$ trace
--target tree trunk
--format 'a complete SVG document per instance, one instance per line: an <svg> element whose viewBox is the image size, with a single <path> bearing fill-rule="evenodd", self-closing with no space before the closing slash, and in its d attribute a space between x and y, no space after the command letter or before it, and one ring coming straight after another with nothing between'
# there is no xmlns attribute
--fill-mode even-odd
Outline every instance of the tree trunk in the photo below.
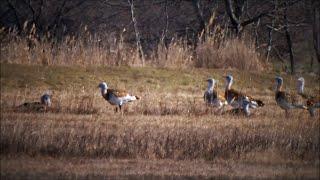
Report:
<svg viewBox="0 0 320 180"><path fill-rule="evenodd" d="M144 54L141 43L141 39L137 24L137 23L134 12L134 0L128 0L128 2L131 8L131 12L132 20L134 27L136 38L136 43L139 54L141 61L143 67L145 65L145 61Z"/></svg>
<svg viewBox="0 0 320 180"><path fill-rule="evenodd" d="M200 3L199 0L192 0L193 5L194 9L196 12L199 23L200 24L198 30L198 35L200 39L201 40L205 40L206 33L205 30L205 22L202 11L200 7Z"/></svg>
<svg viewBox="0 0 320 180"><path fill-rule="evenodd" d="M295 65L292 46L292 41L291 36L289 30L288 24L287 11L287 6L284 11L284 15L285 27L284 25L286 40L287 38L287 43L289 51L290 58L291 70L291 74L295 74Z"/></svg>
<svg viewBox="0 0 320 180"><path fill-rule="evenodd" d="M313 16L314 16L313 21L313 42L314 48L318 62L320 63L320 31L319 33L320 29L320 16L318 6L317 8L316 3L314 3Z"/></svg>
<svg viewBox="0 0 320 180"><path fill-rule="evenodd" d="M269 61L269 57L271 52L272 46L272 38L273 28L269 28L268 37L269 37L267 49L266 58L267 63ZM273 22L272 24L274 24Z"/></svg>
<svg viewBox="0 0 320 180"><path fill-rule="evenodd" d="M256 22L254 30L255 32L255 46L258 47L259 47L259 37L258 30L260 23L260 19Z"/></svg>
<svg viewBox="0 0 320 180"><path fill-rule="evenodd" d="M230 0L225 0L225 4L227 13L230 18L231 22L233 26L236 30L237 37L240 33L241 27L241 24L239 20L236 16L233 9L232 1Z"/></svg>

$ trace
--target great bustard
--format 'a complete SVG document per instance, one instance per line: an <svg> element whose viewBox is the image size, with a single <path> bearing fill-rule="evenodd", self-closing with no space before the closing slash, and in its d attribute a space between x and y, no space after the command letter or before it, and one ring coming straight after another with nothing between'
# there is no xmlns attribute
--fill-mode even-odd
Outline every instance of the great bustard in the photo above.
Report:
<svg viewBox="0 0 320 180"><path fill-rule="evenodd" d="M18 106L18 109L24 111L47 111L48 108L51 107L51 99L52 95L51 95L47 92L40 97L40 102L26 102Z"/></svg>
<svg viewBox="0 0 320 180"><path fill-rule="evenodd" d="M227 101L229 105L236 109L240 109L244 110L245 113L248 117L250 114L250 108L256 109L255 108L264 106L264 104L261 100L253 98L250 96L235 90L231 88L231 87L233 83L233 77L230 75L226 76L225 75L226 81L225 94L225 98Z"/></svg>
<svg viewBox="0 0 320 180"><path fill-rule="evenodd" d="M130 95L127 91L123 90L113 89L108 88L108 86L106 82L102 82L97 86L100 88L101 92L101 94L105 100L106 100L112 105L113 105L117 106L115 110L117 112L119 106L120 112L122 107L122 106L127 103L130 102L140 99L138 96Z"/></svg>
<svg viewBox="0 0 320 180"><path fill-rule="evenodd" d="M305 103L311 116L313 117L317 108L320 108L320 100L319 93L314 95L311 95L304 92L304 89L305 81L303 77L299 77L297 81L297 88L298 94L307 102Z"/></svg>
<svg viewBox="0 0 320 180"><path fill-rule="evenodd" d="M208 106L216 107L216 108L220 109L226 105L227 105L227 101L226 103L225 98L219 95L217 89L216 90L216 85L217 81L215 79L211 78L209 79L207 79L208 85L207 90L205 92L203 97L205 102Z"/></svg>
<svg viewBox="0 0 320 180"><path fill-rule="evenodd" d="M276 86L275 99L277 103L281 108L285 110L286 116L290 115L289 114L289 110L294 109L306 109L306 105L305 107L300 101L299 103L299 97L296 96L298 95L288 93L282 90L283 82L283 78L281 77L276 77L275 80L276 82Z"/></svg>

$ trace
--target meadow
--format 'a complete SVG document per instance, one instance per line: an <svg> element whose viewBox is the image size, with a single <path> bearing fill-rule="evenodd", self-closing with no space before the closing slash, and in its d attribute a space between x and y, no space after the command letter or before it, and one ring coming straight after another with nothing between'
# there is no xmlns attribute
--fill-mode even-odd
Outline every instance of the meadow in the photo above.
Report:
<svg viewBox="0 0 320 180"><path fill-rule="evenodd" d="M296 76L288 75L281 64L266 62L261 54L257 52L250 38L232 39L226 37L224 32L217 29L194 49L184 40L173 40L168 46L160 42L157 48L142 62L135 48L124 42L120 33L120 39L115 40L101 39L85 31L77 37L67 36L58 41L48 33L39 38L34 28L20 34L13 30L0 29L1 101L1 126L0 137L1 179L93 179L97 178L106 179L122 178L127 179L158 179L261 178L299 178L318 179L320 175L319 110L315 118L310 117L307 111L302 110L292 111L289 117L277 106L274 98L275 76L280 75L284 78L285 90L294 93L296 89L296 79L302 75L306 80L305 90L310 93L320 94L319 76L314 73L309 73L302 68ZM235 78L233 88L265 101L265 107L253 110L250 117L230 112L230 106L221 111L205 106L203 96L208 78L214 78L219 81L217 87L219 94L224 95L224 75L232 74ZM114 108L102 98L98 86L103 80L112 88L127 89L130 93L140 96L140 100L124 105L123 114L113 112ZM52 106L46 112L17 108L21 103L39 101L40 95L49 90L52 95Z"/></svg>
<svg viewBox="0 0 320 180"><path fill-rule="evenodd" d="M77 179L104 178L160 179L235 178L302 178L319 179L320 153L319 131L320 125L318 110L316 117L311 118L307 111L299 110L292 112L289 118L285 117L284 111L277 106L274 97L274 77L280 74L284 77L286 90L294 93L296 86L296 77L270 71L244 71L232 69L182 68L178 69L146 67L77 66L45 65L15 63L1 63L1 150L1 177L9 179L25 178L30 179L45 177L49 179L64 178ZM207 78L212 77L217 79L219 93L224 94L224 80L223 75L232 74L235 78L234 88L265 101L265 107L254 110L250 117L229 113L227 108L222 113L205 106L203 98ZM110 87L125 88L142 99L126 105L123 115L114 113L114 108L102 98L97 86L100 81L106 81ZM46 112L32 112L15 108L23 102L38 101L40 96L48 89L52 91L53 106ZM318 76L305 73L306 91L316 93L320 91Z"/></svg>

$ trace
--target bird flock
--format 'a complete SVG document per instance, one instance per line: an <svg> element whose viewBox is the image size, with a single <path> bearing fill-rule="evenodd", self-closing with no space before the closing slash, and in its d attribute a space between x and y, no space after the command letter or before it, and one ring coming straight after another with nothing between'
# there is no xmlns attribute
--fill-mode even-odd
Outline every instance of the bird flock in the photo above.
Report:
<svg viewBox="0 0 320 180"><path fill-rule="evenodd" d="M262 108L265 104L263 101L258 99L236 90L231 87L234 79L232 75L226 75L225 78L225 87L224 96L218 93L216 86L217 82L215 79L211 78L207 80L207 89L204 93L203 98L206 106L219 109L217 111L223 111L226 106L230 106L236 112L243 112L247 116L251 116L251 109ZM289 114L289 111L295 109L303 109L309 111L310 116L315 116L316 109L320 108L320 101L319 94L315 95L305 94L304 89L305 81L303 77L297 78L297 93L292 94L284 91L283 88L284 81L282 77L276 77L275 80L276 85L275 94L275 100L278 106L285 111L286 118ZM140 96L132 95L125 90L115 89L109 88L107 82L102 82L97 86L100 90L102 97L112 105L115 106L115 112L120 111L122 114L122 106L126 104L140 99ZM17 107L22 108L31 110L42 111L47 111L47 109L51 107L51 101L52 95L46 92L45 94L40 97L40 102L25 103Z"/></svg>

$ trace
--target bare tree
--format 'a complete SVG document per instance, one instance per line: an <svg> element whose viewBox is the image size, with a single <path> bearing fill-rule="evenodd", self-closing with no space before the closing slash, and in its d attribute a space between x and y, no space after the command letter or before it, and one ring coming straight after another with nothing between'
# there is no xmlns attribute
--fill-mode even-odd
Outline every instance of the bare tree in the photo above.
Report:
<svg viewBox="0 0 320 180"><path fill-rule="evenodd" d="M293 54L292 41L291 36L289 30L289 26L287 14L287 6L284 10L284 28L287 41L288 48L290 57L291 70L291 74L295 74L295 63Z"/></svg>
<svg viewBox="0 0 320 180"><path fill-rule="evenodd" d="M318 4L315 0L313 3L313 40L314 48L318 62L320 63L320 32L320 19L319 2Z"/></svg>
<svg viewBox="0 0 320 180"><path fill-rule="evenodd" d="M225 0L225 5L226 11L230 19L232 26L233 29L234 27L237 36L239 36L244 28L245 27L248 25L258 21L263 17L268 15L270 10L263 12L260 13L250 18L245 20L241 20L241 17L243 13L244 7L246 0L235 1L236 3L237 4L233 5L232 0ZM233 7L235 6L236 8Z"/></svg>
<svg viewBox="0 0 320 180"><path fill-rule="evenodd" d="M132 21L133 22L136 38L136 43L140 58L142 62L142 65L146 64L145 63L145 59L143 50L141 44L141 39L139 31L137 24L137 23L134 11L134 0L128 0L129 5L130 5Z"/></svg>
<svg viewBox="0 0 320 180"><path fill-rule="evenodd" d="M201 9L200 4L200 0L192 0L192 3L198 19L199 23L200 24L198 29L197 32L198 30L198 35L202 34L204 35L200 36L203 39L201 40L205 40L205 33L206 35L205 29L206 25L202 10Z"/></svg>

